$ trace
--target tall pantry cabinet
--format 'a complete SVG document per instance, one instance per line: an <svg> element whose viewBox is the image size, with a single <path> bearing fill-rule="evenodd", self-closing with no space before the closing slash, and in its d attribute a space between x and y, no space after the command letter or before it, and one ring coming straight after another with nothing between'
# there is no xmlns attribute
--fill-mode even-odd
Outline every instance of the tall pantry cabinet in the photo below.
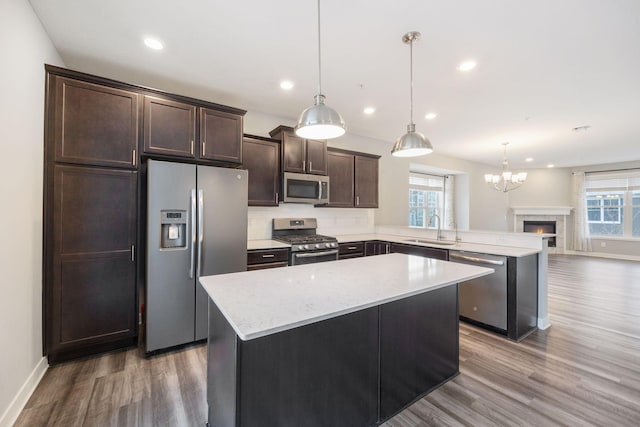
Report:
<svg viewBox="0 0 640 427"><path fill-rule="evenodd" d="M85 81L54 73L56 67L47 67L47 83L45 129L44 220L44 349L51 363L135 343L137 336L137 289L136 285L138 185L138 137L140 130L140 95L132 91Z"/></svg>

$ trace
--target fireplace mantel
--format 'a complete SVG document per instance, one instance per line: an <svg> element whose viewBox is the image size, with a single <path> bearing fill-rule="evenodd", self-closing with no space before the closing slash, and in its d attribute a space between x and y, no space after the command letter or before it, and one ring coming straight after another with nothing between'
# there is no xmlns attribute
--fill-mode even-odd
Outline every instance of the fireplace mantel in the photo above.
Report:
<svg viewBox="0 0 640 427"><path fill-rule="evenodd" d="M514 215L542 215L563 216L569 216L573 207L567 206L525 206L515 206L510 208L513 210Z"/></svg>

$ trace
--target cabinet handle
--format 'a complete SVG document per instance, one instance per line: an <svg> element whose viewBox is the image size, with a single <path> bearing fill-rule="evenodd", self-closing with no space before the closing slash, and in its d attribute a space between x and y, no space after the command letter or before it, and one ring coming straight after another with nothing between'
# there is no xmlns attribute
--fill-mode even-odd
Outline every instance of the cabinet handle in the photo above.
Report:
<svg viewBox="0 0 640 427"><path fill-rule="evenodd" d="M278 204L279 197L279 193L277 191L275 194L275 203Z"/></svg>
<svg viewBox="0 0 640 427"><path fill-rule="evenodd" d="M135 245L131 245L131 261L134 262L135 262Z"/></svg>
<svg viewBox="0 0 640 427"><path fill-rule="evenodd" d="M358 248L354 246L351 246L346 248L349 250L355 250Z"/></svg>
<svg viewBox="0 0 640 427"><path fill-rule="evenodd" d="M276 256L273 254L264 254L263 253L262 258L272 258Z"/></svg>
<svg viewBox="0 0 640 427"><path fill-rule="evenodd" d="M136 149L133 149L132 152L132 165L135 167L137 163Z"/></svg>
<svg viewBox="0 0 640 427"><path fill-rule="evenodd" d="M190 154L193 155L194 153L194 140L191 140L190 150Z"/></svg>
<svg viewBox="0 0 640 427"><path fill-rule="evenodd" d="M360 200L359 196L356 196L356 206L359 206L360 202Z"/></svg>
<svg viewBox="0 0 640 427"><path fill-rule="evenodd" d="M306 161L303 161L302 164L302 168L303 172L306 172Z"/></svg>
<svg viewBox="0 0 640 427"><path fill-rule="evenodd" d="M312 169L312 163L313 162L309 161L309 171L313 170Z"/></svg>

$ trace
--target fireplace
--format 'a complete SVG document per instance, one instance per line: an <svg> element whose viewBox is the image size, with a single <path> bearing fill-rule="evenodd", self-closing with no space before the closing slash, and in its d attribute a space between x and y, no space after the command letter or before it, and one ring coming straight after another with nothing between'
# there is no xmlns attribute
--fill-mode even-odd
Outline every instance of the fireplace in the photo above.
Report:
<svg viewBox="0 0 640 427"><path fill-rule="evenodd" d="M530 232L542 234L543 233L547 233L556 234L556 221L529 221L525 220L523 223L523 232ZM549 247L556 247L556 237L549 237L548 244Z"/></svg>

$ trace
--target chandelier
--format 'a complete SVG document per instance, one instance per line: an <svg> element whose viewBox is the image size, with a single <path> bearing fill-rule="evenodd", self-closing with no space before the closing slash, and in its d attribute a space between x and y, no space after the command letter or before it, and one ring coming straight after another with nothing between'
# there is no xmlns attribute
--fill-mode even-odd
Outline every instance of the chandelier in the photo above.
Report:
<svg viewBox="0 0 640 427"><path fill-rule="evenodd" d="M506 155L506 150L508 142L501 143L504 147L502 166L502 172L500 175L484 174L485 182L497 190L505 193L520 187L526 180L527 176L527 172L512 173L509 169L508 161Z"/></svg>

